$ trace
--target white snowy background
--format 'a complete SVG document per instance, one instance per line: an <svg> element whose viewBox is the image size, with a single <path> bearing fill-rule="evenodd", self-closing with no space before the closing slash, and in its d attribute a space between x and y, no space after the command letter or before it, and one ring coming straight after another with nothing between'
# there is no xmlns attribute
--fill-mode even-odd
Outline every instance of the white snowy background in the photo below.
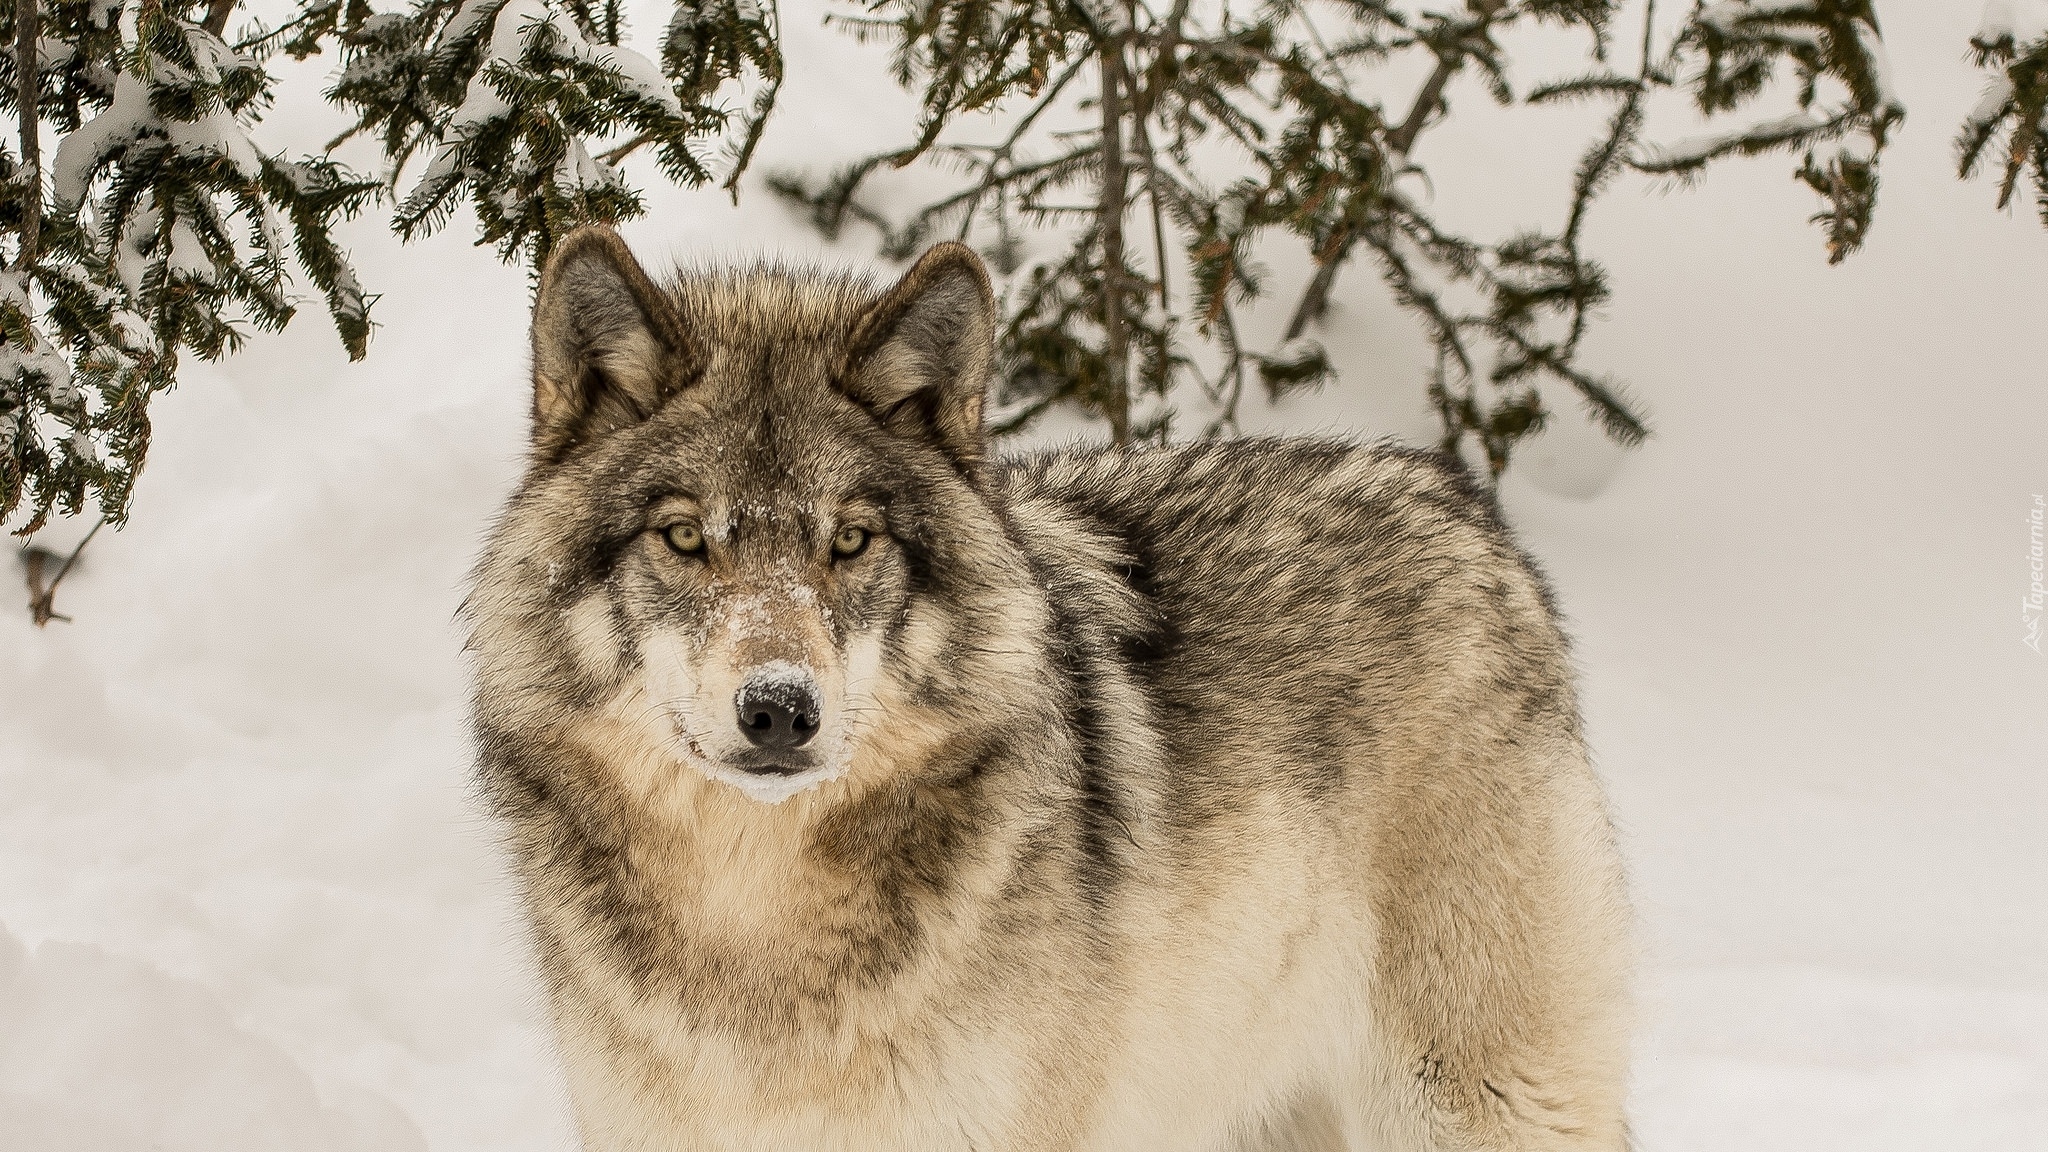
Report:
<svg viewBox="0 0 2048 1152"><path fill-rule="evenodd" d="M1633 1114L1644 1151L2019 1150L2048 1143L2048 661L2021 643L2030 506L2048 487L2048 237L2030 211L1995 213L1991 185L1954 180L1949 139L1983 83L1963 58L1977 4L1879 0L1898 86L1912 113L1884 161L1880 212L1866 251L1831 269L1785 158L1728 164L1691 192L1623 182L1590 225L1617 288L1588 360L1630 381L1658 432L1632 453L1603 444L1570 405L1503 485L1506 512L1554 581L1576 642L1589 727L1631 860L1644 944ZM524 434L526 275L474 247L460 217L440 237L402 248L372 219L349 231L381 324L367 362L350 366L317 311L221 366L195 365L156 409L156 439L130 527L97 540L58 598L75 622L33 629L12 572L0 617L0 1149L17 1150L544 1150L573 1148L572 1128L493 832L470 795L456 608L481 529L516 477ZM817 24L815 2L783 7L792 78L743 203L660 187L628 236L651 262L776 254L851 266L871 262L871 235L827 247L759 187L760 172L830 164L907 137L915 112L867 51ZM1444 213L1479 231L1555 221L1588 113L1493 113L1474 84L1457 84L1457 116L1422 144ZM1322 394L1247 410L1253 428L1430 437L1420 389L1428 348L1358 268L1327 328L1343 379ZM266 143L323 140L335 119L316 97L327 61L311 61L264 126ZM1569 60L1569 45L1526 44L1523 75ZM1305 262L1275 250L1275 282L1300 284ZM662 12L639 3L641 45L651 49ZM1284 316L1285 299L1254 321L1267 345ZM65 546L83 526L57 525L44 542Z"/></svg>

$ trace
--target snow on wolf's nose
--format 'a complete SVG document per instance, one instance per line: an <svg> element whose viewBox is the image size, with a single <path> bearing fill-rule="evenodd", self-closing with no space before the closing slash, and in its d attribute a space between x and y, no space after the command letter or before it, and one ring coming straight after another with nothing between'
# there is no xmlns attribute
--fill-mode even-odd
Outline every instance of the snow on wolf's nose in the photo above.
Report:
<svg viewBox="0 0 2048 1152"><path fill-rule="evenodd" d="M822 708L819 690L810 671L780 660L753 671L741 684L736 694L737 718L741 730L753 745L771 751L792 750L809 742L818 730Z"/></svg>

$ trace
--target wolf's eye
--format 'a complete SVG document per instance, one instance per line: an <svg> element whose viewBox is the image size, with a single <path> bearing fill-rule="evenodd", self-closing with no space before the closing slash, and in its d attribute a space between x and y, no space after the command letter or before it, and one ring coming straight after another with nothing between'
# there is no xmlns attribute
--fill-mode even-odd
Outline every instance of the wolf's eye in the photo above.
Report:
<svg viewBox="0 0 2048 1152"><path fill-rule="evenodd" d="M836 558L848 559L859 555L867 548L870 538L870 533L862 527L849 526L839 529L832 542L832 552Z"/></svg>
<svg viewBox="0 0 2048 1152"><path fill-rule="evenodd" d="M667 544L677 553L685 555L696 555L704 551L705 541L701 527L693 523L683 522L671 526L663 531L663 536Z"/></svg>

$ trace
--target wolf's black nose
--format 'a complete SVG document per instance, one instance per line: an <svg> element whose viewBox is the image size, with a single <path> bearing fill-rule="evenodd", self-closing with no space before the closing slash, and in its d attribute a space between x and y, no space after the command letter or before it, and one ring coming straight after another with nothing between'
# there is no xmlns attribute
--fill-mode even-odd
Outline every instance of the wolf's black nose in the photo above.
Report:
<svg viewBox="0 0 2048 1152"><path fill-rule="evenodd" d="M815 683L807 676L778 671L751 676L742 684L737 694L738 723L749 741L764 749L785 750L802 746L816 734L820 717L821 705Z"/></svg>

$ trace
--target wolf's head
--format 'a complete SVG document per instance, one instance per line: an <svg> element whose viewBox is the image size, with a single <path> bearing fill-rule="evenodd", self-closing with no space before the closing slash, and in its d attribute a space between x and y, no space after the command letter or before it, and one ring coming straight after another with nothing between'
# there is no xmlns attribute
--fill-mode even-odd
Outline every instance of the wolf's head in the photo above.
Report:
<svg viewBox="0 0 2048 1152"><path fill-rule="evenodd" d="M994 307L985 270L969 248L936 246L894 286L879 292L857 280L769 269L682 276L672 288L657 287L612 232L587 228L563 241L544 272L533 317L533 441L529 472L498 525L469 606L479 666L478 721L486 736L553 742L607 732L622 786L646 799L672 788L675 774L700 774L772 803L858 768L863 752L886 743L891 760L912 760L959 735L963 715L1000 716L1004 703L987 697L992 674L1037 631L1040 615L1023 559L985 496L981 407L993 351Z"/></svg>

